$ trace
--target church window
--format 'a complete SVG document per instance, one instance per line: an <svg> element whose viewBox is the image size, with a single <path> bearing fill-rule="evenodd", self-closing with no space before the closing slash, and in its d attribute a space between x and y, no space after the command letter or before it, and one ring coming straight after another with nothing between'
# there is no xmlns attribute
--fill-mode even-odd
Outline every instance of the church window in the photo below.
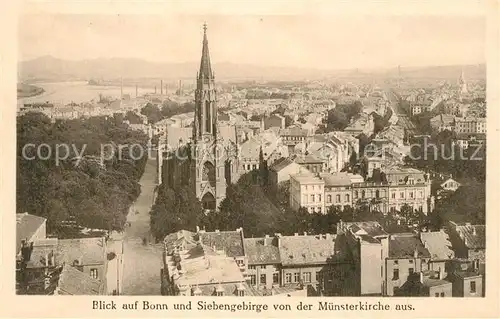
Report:
<svg viewBox="0 0 500 319"><path fill-rule="evenodd" d="M205 128L207 133L211 133L211 114L210 103L211 102L207 101L205 103Z"/></svg>

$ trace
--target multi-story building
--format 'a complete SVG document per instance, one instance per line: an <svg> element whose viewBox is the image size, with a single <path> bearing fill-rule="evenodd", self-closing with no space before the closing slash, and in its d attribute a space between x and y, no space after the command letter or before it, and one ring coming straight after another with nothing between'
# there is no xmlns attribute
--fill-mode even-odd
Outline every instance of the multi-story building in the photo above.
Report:
<svg viewBox="0 0 500 319"><path fill-rule="evenodd" d="M387 183L379 182L364 182L360 183L352 183L352 191L353 205L356 207L363 206L363 205L383 213L387 213L389 205L389 186Z"/></svg>
<svg viewBox="0 0 500 319"><path fill-rule="evenodd" d="M487 132L486 127L486 119L484 118L472 117L455 117L455 131L458 133L485 133Z"/></svg>
<svg viewBox="0 0 500 319"><path fill-rule="evenodd" d="M339 288L337 295L372 296L384 295L384 288L385 260L388 255L388 235L378 222L357 222L349 223L339 222L337 225L337 240L338 246L335 248L340 252L338 254L346 264L352 264L350 272L346 272L337 279Z"/></svg>
<svg viewBox="0 0 500 319"><path fill-rule="evenodd" d="M333 206L338 206L342 209L348 206L353 207L352 198L352 193L351 186L352 182L351 177L348 173L337 173L335 174L320 174L321 178L325 181L324 187L325 191L324 197L325 201L325 210L328 210L328 207Z"/></svg>
<svg viewBox="0 0 500 319"><path fill-rule="evenodd" d="M418 237L411 233L407 234L394 234L390 236L388 242L389 252L385 262L385 295L393 296L395 293L409 278L413 274L428 270L428 264L431 257L430 253ZM441 272L445 270L442 268Z"/></svg>
<svg viewBox="0 0 500 319"><path fill-rule="evenodd" d="M480 264L479 270L484 272L486 238L485 233L485 225L474 225L467 223L461 225L450 221L447 228L450 240L456 257L473 261L478 259Z"/></svg>
<svg viewBox="0 0 500 319"><path fill-rule="evenodd" d="M249 284L258 289L270 289L279 287L281 284L281 278L280 274L281 266L281 262L277 238L266 235L264 238L244 238L245 251L248 258L248 268L247 273Z"/></svg>
<svg viewBox="0 0 500 319"><path fill-rule="evenodd" d="M60 240L56 238L38 240L28 247L22 247L22 259L18 262L19 266L17 272L19 286L23 293L30 294L49 294L56 288L52 285L58 280L62 265L69 265L90 277L101 282L103 286L104 291L106 291L107 267L108 269L107 256L106 241L104 237L97 237L95 238L63 239Z"/></svg>
<svg viewBox="0 0 500 319"><path fill-rule="evenodd" d="M312 173L320 173L326 171L327 167L327 165L326 160L318 157L313 154L298 154L292 157L294 161L302 166Z"/></svg>
<svg viewBox="0 0 500 319"><path fill-rule="evenodd" d="M298 174L302 171L306 170L300 165L287 158L283 158L278 160L270 166L269 173L269 184L276 190L279 185L283 182L289 181L291 175Z"/></svg>
<svg viewBox="0 0 500 319"><path fill-rule="evenodd" d="M302 207L306 208L311 213L317 212L321 213L325 211L324 197L325 193L324 189L325 181L316 175L309 172L304 172L290 176L290 205L293 210L297 210Z"/></svg>
<svg viewBox="0 0 500 319"><path fill-rule="evenodd" d="M214 232L206 232L202 230L198 231L199 242L205 246L211 247L215 251L223 251L226 256L230 258L233 258L237 265L243 270L245 270L247 265L247 258L245 252L245 247L243 241L244 237L242 228L238 228L237 230L233 231L221 231L217 230Z"/></svg>
<svg viewBox="0 0 500 319"><path fill-rule="evenodd" d="M433 131L437 132L441 132L445 130L452 131L454 130L455 126L455 117L452 115L442 114L440 114L430 119L430 125Z"/></svg>
<svg viewBox="0 0 500 319"><path fill-rule="evenodd" d="M277 236L281 265L281 281L283 286L299 286L308 287L309 295L321 295L324 290L323 284L328 284L329 275L336 270L337 264L335 253L335 235L330 234L316 235L302 235L296 234L293 236Z"/></svg>
<svg viewBox="0 0 500 319"><path fill-rule="evenodd" d="M431 181L429 175L421 171L411 168L399 168L395 169L392 169L385 172L388 186L389 197L388 198L388 205L389 211L400 211L401 207L406 204L415 210L426 214L433 209L433 204L431 196Z"/></svg>
<svg viewBox="0 0 500 319"><path fill-rule="evenodd" d="M305 142L308 135L308 131L304 129L303 129L295 127L291 128L279 129L279 135L281 138L283 143L288 146L290 152L292 152L296 145L300 143Z"/></svg>

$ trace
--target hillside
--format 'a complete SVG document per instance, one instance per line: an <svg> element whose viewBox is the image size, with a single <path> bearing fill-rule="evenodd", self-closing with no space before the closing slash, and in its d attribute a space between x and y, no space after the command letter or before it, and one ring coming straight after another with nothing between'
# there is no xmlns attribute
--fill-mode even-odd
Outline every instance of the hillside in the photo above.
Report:
<svg viewBox="0 0 500 319"><path fill-rule="evenodd" d="M19 77L20 81L61 81L98 79L115 80L121 77L125 79L151 78L174 79L192 79L196 73L199 66L198 62L180 63L160 63L150 62L138 59L112 58L102 58L77 61L63 60L48 55L31 60L19 62ZM214 63L213 67L218 79L280 79L284 80L297 79L309 79L329 77L347 77L351 76L358 77L374 76L381 77L393 77L397 75L397 68L366 71L342 70L322 70L314 69L275 67L228 63ZM402 68L403 77L411 78L456 79L461 72L462 66L435 66L437 67ZM478 79L485 78L485 65L471 65L463 67L468 79Z"/></svg>

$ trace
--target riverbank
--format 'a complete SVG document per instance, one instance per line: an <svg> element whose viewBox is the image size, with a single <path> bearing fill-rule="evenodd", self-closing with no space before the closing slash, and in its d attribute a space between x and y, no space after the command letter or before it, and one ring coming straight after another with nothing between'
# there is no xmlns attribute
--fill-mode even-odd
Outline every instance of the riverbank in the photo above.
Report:
<svg viewBox="0 0 500 319"><path fill-rule="evenodd" d="M17 98L19 99L24 98L37 96L42 94L46 91L43 88L32 85L20 83L18 83L17 86Z"/></svg>

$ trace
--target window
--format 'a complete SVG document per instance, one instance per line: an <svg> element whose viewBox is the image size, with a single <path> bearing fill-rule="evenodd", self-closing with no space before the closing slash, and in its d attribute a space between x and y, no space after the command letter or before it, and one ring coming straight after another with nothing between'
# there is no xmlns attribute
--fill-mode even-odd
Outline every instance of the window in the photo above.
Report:
<svg viewBox="0 0 500 319"><path fill-rule="evenodd" d="M331 203L332 199L331 195L327 195L327 202L330 203Z"/></svg>
<svg viewBox="0 0 500 319"><path fill-rule="evenodd" d="M393 272L393 276L392 280L398 280L399 278L399 271L398 269L394 269Z"/></svg>
<svg viewBox="0 0 500 319"><path fill-rule="evenodd" d="M365 197L365 190L363 190L362 193L361 197L364 199Z"/></svg>
<svg viewBox="0 0 500 319"><path fill-rule="evenodd" d="M321 202L322 201L322 197L321 194L318 194L318 201Z"/></svg>
<svg viewBox="0 0 500 319"><path fill-rule="evenodd" d="M286 273L285 276L285 283L291 283L292 281L292 274L290 273Z"/></svg>
<svg viewBox="0 0 500 319"><path fill-rule="evenodd" d="M266 265L262 265L261 264L260 269L266 269Z"/></svg>
<svg viewBox="0 0 500 319"><path fill-rule="evenodd" d="M336 195L336 203L340 203L341 199L341 196L340 195Z"/></svg>
<svg viewBox="0 0 500 319"><path fill-rule="evenodd" d="M93 279L98 279L98 270L95 268L91 268L90 271L90 277L95 278Z"/></svg>
<svg viewBox="0 0 500 319"><path fill-rule="evenodd" d="M376 190L376 196L374 197L379 198L380 198L380 194L379 190Z"/></svg>
<svg viewBox="0 0 500 319"><path fill-rule="evenodd" d="M347 194L345 196L345 201L348 202L350 201L350 196L351 195Z"/></svg>
<svg viewBox="0 0 500 319"><path fill-rule="evenodd" d="M476 293L476 283L475 281L471 281L470 284L470 293Z"/></svg>
<svg viewBox="0 0 500 319"><path fill-rule="evenodd" d="M265 274L261 274L260 277L260 284L266 284L266 276Z"/></svg>
<svg viewBox="0 0 500 319"><path fill-rule="evenodd" d="M435 293L435 297L439 297L439 293Z"/></svg>
<svg viewBox="0 0 500 319"><path fill-rule="evenodd" d="M396 193L392 192L394 193L391 193L391 198L394 199L396 198Z"/></svg>
<svg viewBox="0 0 500 319"><path fill-rule="evenodd" d="M398 260L394 260L394 264L397 265L398 264Z"/></svg>
<svg viewBox="0 0 500 319"><path fill-rule="evenodd" d="M315 195L310 195L311 202L313 202L314 204L315 200Z"/></svg>
<svg viewBox="0 0 500 319"><path fill-rule="evenodd" d="M256 275L250 275L250 281L251 285L256 285Z"/></svg>
<svg viewBox="0 0 500 319"><path fill-rule="evenodd" d="M419 191L419 198L423 198L424 197L423 192L424 191Z"/></svg>
<svg viewBox="0 0 500 319"><path fill-rule="evenodd" d="M317 208L318 212L318 213L322 213L322 208L320 207Z"/></svg>
<svg viewBox="0 0 500 319"><path fill-rule="evenodd" d="M423 212L423 207L421 204L419 207L419 211L422 212Z"/></svg>
<svg viewBox="0 0 500 319"><path fill-rule="evenodd" d="M223 296L223 292L221 291L217 291L216 294L218 296Z"/></svg>
<svg viewBox="0 0 500 319"><path fill-rule="evenodd" d="M413 263L413 259L411 259L410 258L409 263Z"/></svg>
<svg viewBox="0 0 500 319"><path fill-rule="evenodd" d="M303 282L306 283L310 283L311 281L311 272L304 272L303 275Z"/></svg>
<svg viewBox="0 0 500 319"><path fill-rule="evenodd" d="M410 192L409 195L412 200L414 197L414 193L412 192Z"/></svg>
<svg viewBox="0 0 500 319"><path fill-rule="evenodd" d="M404 198L404 192L400 192L400 198Z"/></svg>
<svg viewBox="0 0 500 319"><path fill-rule="evenodd" d="M354 194L354 198L358 198L359 194L358 191L355 191Z"/></svg>
<svg viewBox="0 0 500 319"><path fill-rule="evenodd" d="M278 273L274 273L273 276L273 284L279 284L279 275Z"/></svg>
<svg viewBox="0 0 500 319"><path fill-rule="evenodd" d="M238 290L238 296L243 297L244 295L244 290Z"/></svg>
<svg viewBox="0 0 500 319"><path fill-rule="evenodd" d="M248 268L250 270L255 270L256 268L256 266L254 265L249 265Z"/></svg>
<svg viewBox="0 0 500 319"><path fill-rule="evenodd" d="M409 273L411 276L414 272L414 268L409 268Z"/></svg>
<svg viewBox="0 0 500 319"><path fill-rule="evenodd" d="M294 282L300 282L300 273L296 272L295 274L294 272Z"/></svg>
<svg viewBox="0 0 500 319"><path fill-rule="evenodd" d="M445 297L445 293L443 292L441 292L440 295L441 297Z"/></svg>
<svg viewBox="0 0 500 319"><path fill-rule="evenodd" d="M317 281L319 282L320 280L320 272L316 272L316 278L315 276L316 280Z"/></svg>

